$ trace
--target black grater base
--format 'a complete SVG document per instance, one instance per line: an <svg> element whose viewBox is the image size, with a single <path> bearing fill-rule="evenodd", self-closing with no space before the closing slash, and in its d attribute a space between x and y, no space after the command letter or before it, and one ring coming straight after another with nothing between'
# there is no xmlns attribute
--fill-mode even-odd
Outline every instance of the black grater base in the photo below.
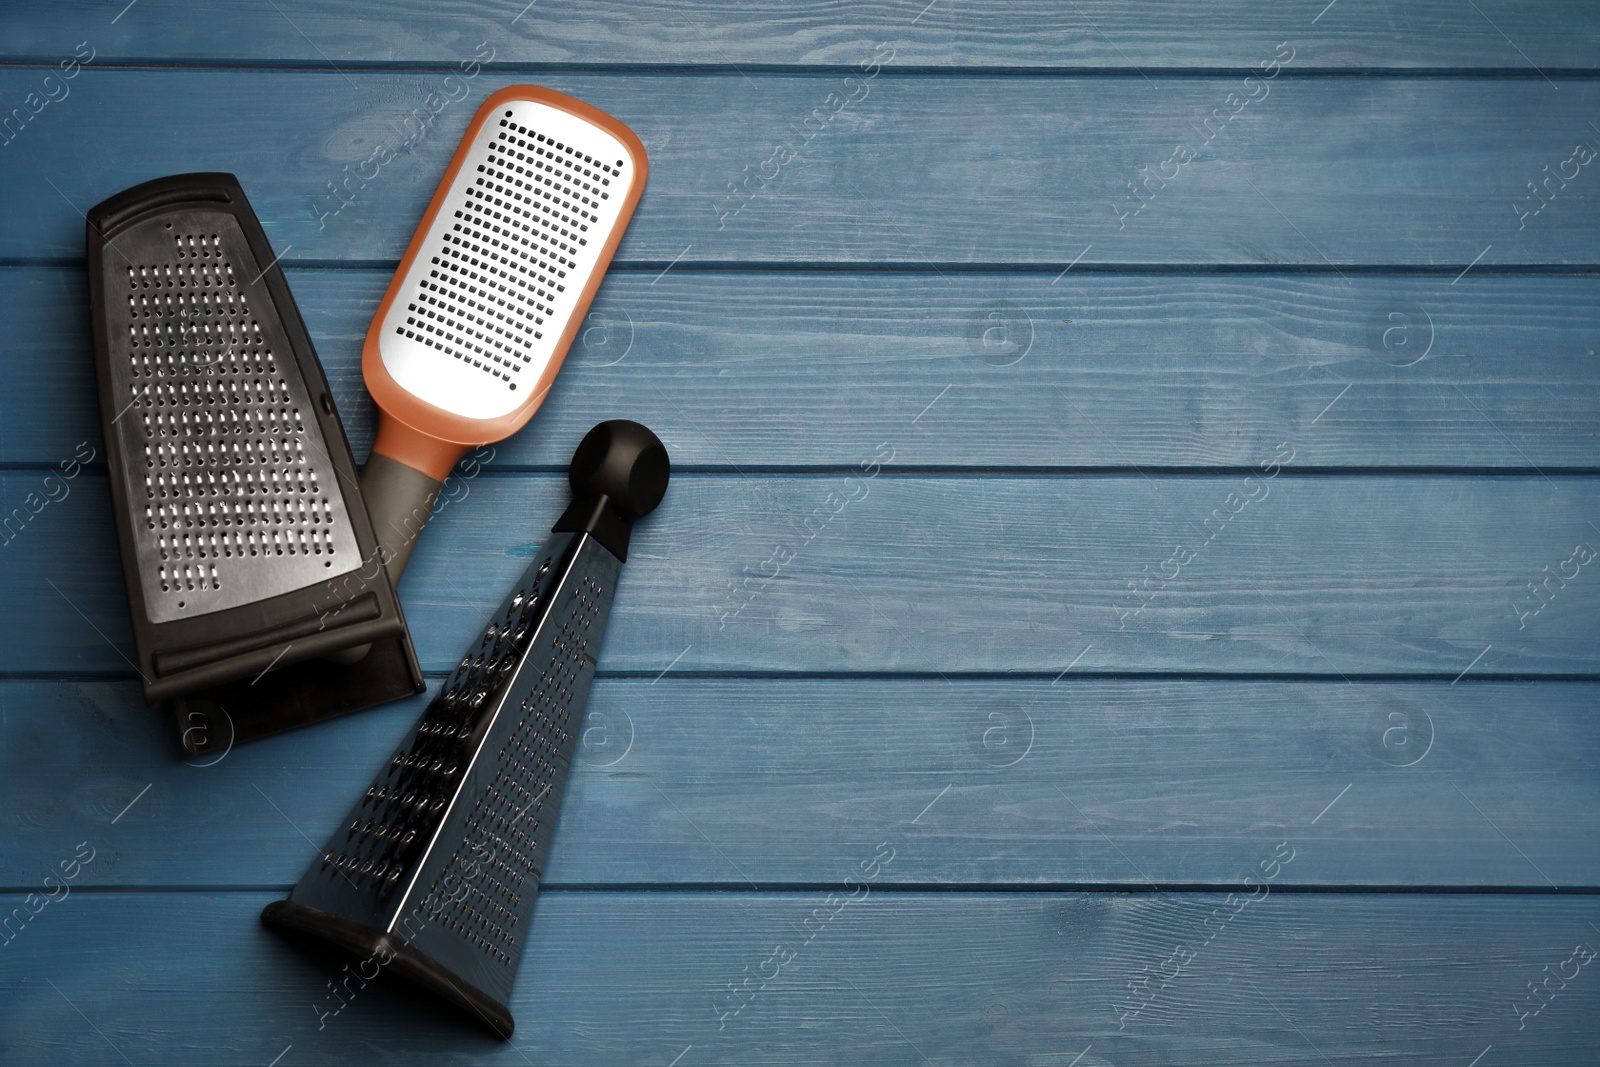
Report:
<svg viewBox="0 0 1600 1067"><path fill-rule="evenodd" d="M147 703L170 708L182 751L192 756L420 692L425 688L399 603L380 558L336 405L280 267L236 178L221 173L177 175L136 186L90 209L86 232L93 348L110 487L140 673ZM337 671L324 657L369 642L381 652Z"/></svg>
<svg viewBox="0 0 1600 1067"><path fill-rule="evenodd" d="M265 908L261 917L263 924L280 931L310 952L327 951L340 960L361 964L370 961L383 970L445 1000L505 1040L514 1034L515 1022L507 1006L407 943L404 939L381 928L350 920L288 900L274 902Z"/></svg>
<svg viewBox="0 0 1600 1067"><path fill-rule="evenodd" d="M325 659L310 660L282 670L271 670L255 679L242 679L190 693L170 701L171 721L184 758L196 758L240 744L416 695L419 690L412 682L410 649L404 641L393 639L373 643L367 656L348 666Z"/></svg>

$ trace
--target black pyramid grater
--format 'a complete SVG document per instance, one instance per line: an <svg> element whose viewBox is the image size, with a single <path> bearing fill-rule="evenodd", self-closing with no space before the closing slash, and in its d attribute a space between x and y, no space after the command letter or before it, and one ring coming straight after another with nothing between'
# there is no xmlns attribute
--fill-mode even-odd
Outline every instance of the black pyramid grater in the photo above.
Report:
<svg viewBox="0 0 1600 1067"><path fill-rule="evenodd" d="M653 510L665 493L670 470L667 452L655 435L637 423L617 419L594 427L579 446L568 473L575 497L546 543L409 734L287 899L267 906L262 922L374 967L382 967L441 996L507 1039L515 1027L508 1003L553 832L610 607L634 520Z"/></svg>
<svg viewBox="0 0 1600 1067"><path fill-rule="evenodd" d="M183 750L193 755L421 692L425 686L397 598L379 558L348 444L318 359L267 239L234 175L202 172L149 181L102 202L87 215L87 250L93 347L114 511L144 695L151 705L169 704ZM344 667L322 657L372 641L375 654Z"/></svg>

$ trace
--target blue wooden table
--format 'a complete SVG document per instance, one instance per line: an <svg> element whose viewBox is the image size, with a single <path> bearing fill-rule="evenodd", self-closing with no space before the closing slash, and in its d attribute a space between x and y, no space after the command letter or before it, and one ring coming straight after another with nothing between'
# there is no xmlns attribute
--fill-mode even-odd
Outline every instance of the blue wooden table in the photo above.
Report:
<svg viewBox="0 0 1600 1067"><path fill-rule="evenodd" d="M1585 0L959 3L443 2L94 0L0 11L0 513L0 913L13 916L0 945L0 1064L215 1064L1319 1064L1592 1064L1600 1054L1600 276L1600 10ZM139 693L109 511L87 340L81 212L118 190L170 172L237 173L281 258L362 457L374 432L357 358L373 309L473 109L495 88L542 83L594 103L636 129L651 155L651 184L549 403L435 522L400 588L421 660L435 687L563 506L563 465L584 429L601 418L633 417L658 431L676 462L668 500L637 532L512 1006L520 1026L508 1045L393 989L371 989L329 1014L331 970L258 925L420 712L423 697L185 764ZM77 872L41 906L46 874Z"/></svg>

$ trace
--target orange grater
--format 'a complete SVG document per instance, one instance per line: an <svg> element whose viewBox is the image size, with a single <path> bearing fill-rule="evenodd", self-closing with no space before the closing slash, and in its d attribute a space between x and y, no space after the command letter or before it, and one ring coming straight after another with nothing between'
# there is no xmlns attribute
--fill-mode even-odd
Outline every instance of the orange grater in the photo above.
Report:
<svg viewBox="0 0 1600 1067"><path fill-rule="evenodd" d="M477 112L430 203L374 318L365 342L362 364L365 381L381 413L377 438L362 477L363 492L391 578L397 584L447 474L468 449L503 439L523 427L545 399L642 193L647 176L647 159L639 138L621 122L588 104L549 89L521 84L494 93Z"/></svg>

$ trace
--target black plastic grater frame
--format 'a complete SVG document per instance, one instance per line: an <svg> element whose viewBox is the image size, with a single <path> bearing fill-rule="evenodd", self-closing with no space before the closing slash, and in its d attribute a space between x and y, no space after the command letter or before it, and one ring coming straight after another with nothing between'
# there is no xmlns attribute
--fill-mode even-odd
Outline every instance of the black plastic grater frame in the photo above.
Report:
<svg viewBox="0 0 1600 1067"><path fill-rule="evenodd" d="M569 470L575 497L536 557L414 727L288 898L263 910L262 922L346 957L366 961L430 990L508 1039L515 1025L508 1004L581 724L600 644L634 520L653 510L664 494L670 474L667 452L655 435L638 423L616 420L599 424L583 438Z"/></svg>
<svg viewBox="0 0 1600 1067"><path fill-rule="evenodd" d="M144 695L150 704L169 706L182 749L191 756L421 692L425 687L398 600L382 565L351 455L326 379L277 261L236 177L223 172L165 177L127 190L90 209L86 233L92 338L111 493ZM371 641L375 654L350 667L331 663L324 656Z"/></svg>

